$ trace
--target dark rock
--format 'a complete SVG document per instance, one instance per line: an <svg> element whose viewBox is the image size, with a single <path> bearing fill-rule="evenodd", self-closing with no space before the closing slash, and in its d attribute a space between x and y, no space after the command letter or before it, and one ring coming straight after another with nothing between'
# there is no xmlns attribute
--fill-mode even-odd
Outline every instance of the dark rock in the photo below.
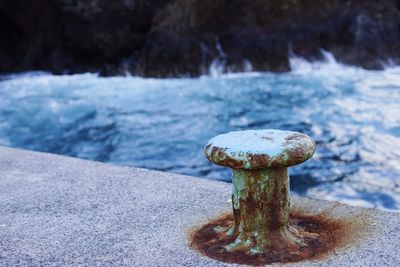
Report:
<svg viewBox="0 0 400 267"><path fill-rule="evenodd" d="M118 66L135 52L140 51L152 26L152 20L156 12L171 0L150 0L146 1L132 0L120 0L116 1L102 0L39 0L31 1L15 0L13 1L0 1L0 28L2 37L0 41L0 72L11 72L35 69L54 71L56 73L70 73L92 71L98 71L112 65ZM114 74L115 70L110 71Z"/></svg>
<svg viewBox="0 0 400 267"><path fill-rule="evenodd" d="M314 61L321 58L320 49L330 51L340 62L377 70L390 60L395 63L400 62L400 0L375 0L255 0L251 1L237 0L150 0L146 1L136 0L42 0L30 1L14 0L0 2L0 73L30 70L48 70L58 74L97 71L102 75L123 75L130 73L145 76L164 77L208 74L210 66L216 66L226 71L239 71L248 70L251 64L252 70L282 72L290 69L288 58L292 53Z"/></svg>
<svg viewBox="0 0 400 267"><path fill-rule="evenodd" d="M382 63L390 59L399 63L400 53L400 38L399 34L400 18L398 7L391 0L377 1L353 1L333 0L319 1L311 0L273 1L258 0L248 1L237 0L201 1L179 0L160 12L142 55L142 59L139 64L144 74L167 76L182 73L191 73L198 74L199 70L207 68L215 58L223 58L226 69L243 70L243 62L251 62L254 70L265 71L289 71L288 55L292 53L314 60L321 58L321 49L331 51L338 60L345 63L375 69L382 68ZM199 68L193 70L193 65ZM188 60L192 65L187 65Z"/></svg>

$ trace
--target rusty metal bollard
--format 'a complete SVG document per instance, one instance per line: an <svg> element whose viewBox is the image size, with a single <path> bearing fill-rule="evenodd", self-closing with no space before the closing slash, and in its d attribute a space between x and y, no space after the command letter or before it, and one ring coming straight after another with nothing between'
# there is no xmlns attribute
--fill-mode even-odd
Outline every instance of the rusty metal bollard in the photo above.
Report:
<svg viewBox="0 0 400 267"><path fill-rule="evenodd" d="M225 233L225 239L222 243L224 252L230 253L240 251L247 255L259 255L267 253L278 253L285 251L283 257L296 258L307 245L306 241L316 237L313 233L308 233L289 224L289 182L288 167L301 163L309 159L315 152L316 144L309 136L295 132L275 130L249 130L245 131L237 131L219 135L211 139L205 147L205 154L208 160L216 164L228 167L233 170L233 192L232 196L233 216L233 224Z"/></svg>

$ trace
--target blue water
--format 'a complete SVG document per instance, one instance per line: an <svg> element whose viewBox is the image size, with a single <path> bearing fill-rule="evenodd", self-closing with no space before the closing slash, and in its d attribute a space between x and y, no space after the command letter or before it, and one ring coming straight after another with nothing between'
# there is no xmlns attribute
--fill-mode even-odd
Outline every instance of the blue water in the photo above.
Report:
<svg viewBox="0 0 400 267"><path fill-rule="evenodd" d="M293 194L342 202L355 205L393 210L400 210L400 68L393 67L382 71L370 71L340 65L331 58L322 63L310 63L294 58L291 62L294 71L285 74L256 73L219 75L213 71L211 76L189 79L147 79L135 77L100 78L95 74L56 76L44 73L28 73L0 77L0 145L36 150L101 161L186 174L212 179L230 181L229 170L211 165L203 155L202 148L209 138L221 133L233 130L272 128L305 132L317 141L318 149L313 159L304 164L291 168L291 187Z"/></svg>

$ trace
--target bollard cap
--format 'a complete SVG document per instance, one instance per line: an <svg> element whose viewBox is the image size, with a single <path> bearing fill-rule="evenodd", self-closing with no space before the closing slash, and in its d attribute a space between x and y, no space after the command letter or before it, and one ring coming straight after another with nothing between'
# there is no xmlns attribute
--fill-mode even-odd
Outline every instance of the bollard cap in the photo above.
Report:
<svg viewBox="0 0 400 267"><path fill-rule="evenodd" d="M235 131L219 135L209 140L205 148L205 154L208 160L216 164L236 169L261 170L259 169L286 167L292 166L303 162L309 159L315 152L316 145L312 138L304 134L296 132L270 129L264 130L255 130Z"/></svg>

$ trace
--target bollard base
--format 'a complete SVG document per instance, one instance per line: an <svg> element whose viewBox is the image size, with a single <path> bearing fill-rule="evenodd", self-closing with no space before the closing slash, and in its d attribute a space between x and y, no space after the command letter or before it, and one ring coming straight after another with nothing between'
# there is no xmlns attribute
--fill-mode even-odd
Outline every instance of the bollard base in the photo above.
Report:
<svg viewBox="0 0 400 267"><path fill-rule="evenodd" d="M287 243L280 240L270 240L272 245L265 247L255 249L251 246L233 249L229 249L238 238L229 234L229 230L233 225L233 215L225 215L203 226L192 234L192 246L208 257L218 260L230 263L253 265L262 265L280 262L281 263L301 261L307 259L317 258L325 254L344 243L344 237L349 231L354 231L350 222L342 221L331 219L322 214L314 216L303 214L299 212L291 212L288 231L293 233L302 240L301 244Z"/></svg>

